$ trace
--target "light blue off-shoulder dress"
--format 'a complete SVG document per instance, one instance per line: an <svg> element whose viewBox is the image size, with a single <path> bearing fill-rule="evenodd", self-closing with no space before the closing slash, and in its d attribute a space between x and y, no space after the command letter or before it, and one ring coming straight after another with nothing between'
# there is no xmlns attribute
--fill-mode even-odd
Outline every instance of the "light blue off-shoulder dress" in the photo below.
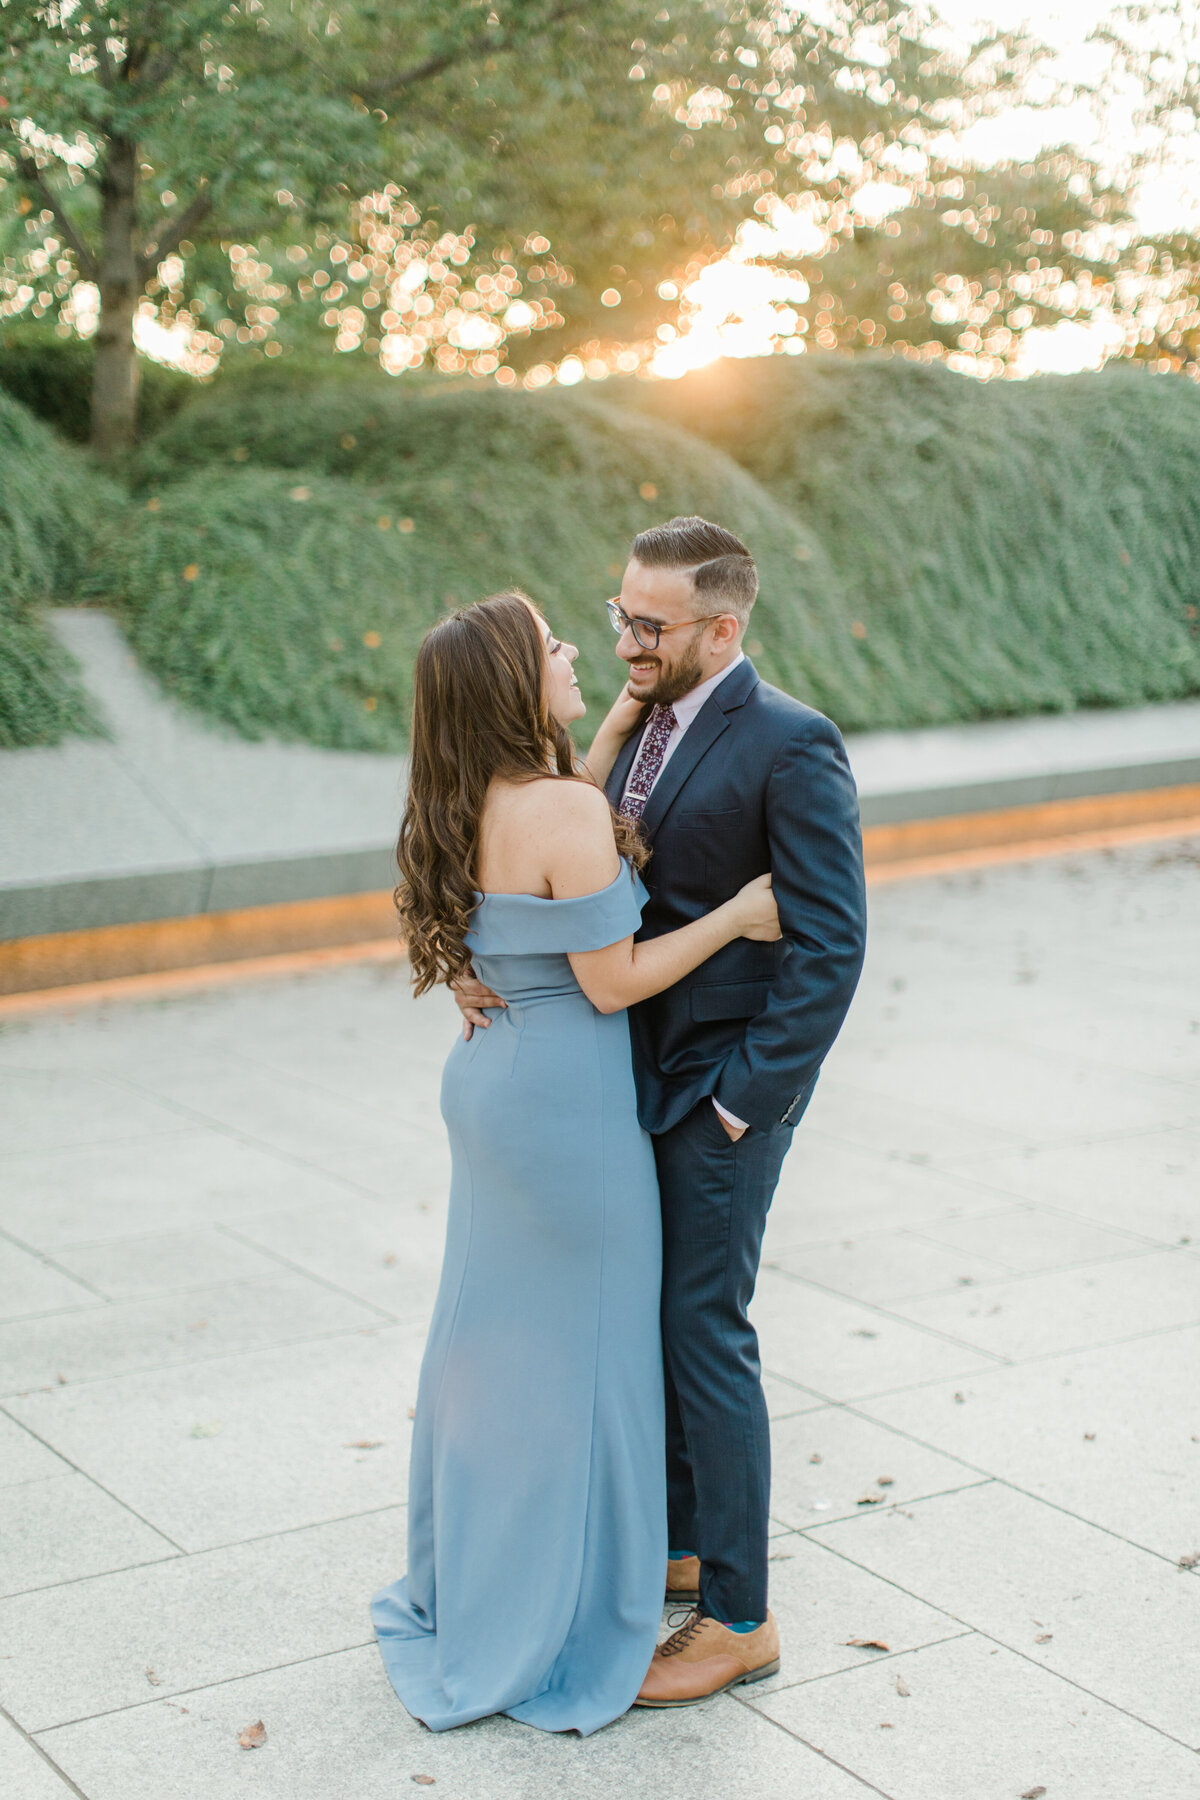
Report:
<svg viewBox="0 0 1200 1800"><path fill-rule="evenodd" d="M567 952L599 949L634 933L647 892L625 863L611 886L565 901L510 894L481 897L467 941L478 976L510 1004L448 1055L441 1102L453 1154L445 1263L420 1377L410 1476L407 1575L374 1596L371 1613L387 1672L408 1711L437 1731L499 1712L547 1730L592 1732L628 1710L649 1665L661 1616L666 1547L662 1376L659 1321L662 1230L651 1141L638 1125L627 1016L597 1012L572 975Z"/></svg>

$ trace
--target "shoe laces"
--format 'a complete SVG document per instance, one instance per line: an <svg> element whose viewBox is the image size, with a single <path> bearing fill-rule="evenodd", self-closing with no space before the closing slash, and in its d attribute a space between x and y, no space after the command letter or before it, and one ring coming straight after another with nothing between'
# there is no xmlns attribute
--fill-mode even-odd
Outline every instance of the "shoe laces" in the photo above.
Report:
<svg viewBox="0 0 1200 1800"><path fill-rule="evenodd" d="M686 1622L669 1636L659 1648L659 1654L663 1657L668 1657L679 1653L684 1650L693 1639L704 1622L704 1616L697 1607L686 1615Z"/></svg>

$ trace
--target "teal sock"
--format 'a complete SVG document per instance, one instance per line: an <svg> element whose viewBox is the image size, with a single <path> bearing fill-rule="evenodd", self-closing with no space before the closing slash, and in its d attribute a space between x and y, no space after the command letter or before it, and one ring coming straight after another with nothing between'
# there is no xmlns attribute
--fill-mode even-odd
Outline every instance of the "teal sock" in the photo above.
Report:
<svg viewBox="0 0 1200 1800"><path fill-rule="evenodd" d="M720 1621L725 1627L738 1634L746 1634L759 1628L761 1621L748 1621L738 1622Z"/></svg>
<svg viewBox="0 0 1200 1800"><path fill-rule="evenodd" d="M692 1551L683 1550L681 1551L668 1551L668 1560L675 1561L689 1559L696 1554Z"/></svg>

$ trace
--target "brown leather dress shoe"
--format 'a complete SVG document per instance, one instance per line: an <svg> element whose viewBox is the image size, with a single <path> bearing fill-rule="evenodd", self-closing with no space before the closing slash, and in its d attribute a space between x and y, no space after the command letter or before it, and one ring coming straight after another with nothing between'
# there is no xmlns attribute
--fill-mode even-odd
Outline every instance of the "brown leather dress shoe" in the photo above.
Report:
<svg viewBox="0 0 1200 1800"><path fill-rule="evenodd" d="M766 1622L750 1633L736 1633L714 1620L703 1617L697 1609L683 1626L662 1643L655 1652L635 1705L662 1708L689 1705L735 1686L772 1676L780 1668L780 1648L777 1624L769 1611Z"/></svg>
<svg viewBox="0 0 1200 1800"><path fill-rule="evenodd" d="M665 1598L666 1604L678 1604L684 1602L698 1602L699 1596L700 1561L697 1555L668 1561L666 1577Z"/></svg>

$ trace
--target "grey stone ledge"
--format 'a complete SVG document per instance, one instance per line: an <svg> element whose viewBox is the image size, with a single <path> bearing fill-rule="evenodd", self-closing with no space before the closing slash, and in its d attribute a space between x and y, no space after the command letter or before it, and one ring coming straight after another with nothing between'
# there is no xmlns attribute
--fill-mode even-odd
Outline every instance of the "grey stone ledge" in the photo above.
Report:
<svg viewBox="0 0 1200 1800"><path fill-rule="evenodd" d="M142 669L111 618L96 610L62 609L52 619L114 732L111 742L75 739L54 747L0 752L0 940L384 890L394 883L394 845L407 765L403 756L331 751L273 741L249 742L190 711L162 692ZM866 827L1200 782L1200 700L1165 705L852 736L848 744Z"/></svg>

